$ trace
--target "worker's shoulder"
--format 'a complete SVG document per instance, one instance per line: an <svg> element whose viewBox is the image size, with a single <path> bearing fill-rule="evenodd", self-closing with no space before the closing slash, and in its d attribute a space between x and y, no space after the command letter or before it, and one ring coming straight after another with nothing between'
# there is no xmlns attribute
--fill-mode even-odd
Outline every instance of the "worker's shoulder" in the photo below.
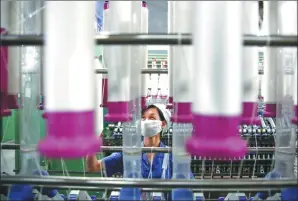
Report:
<svg viewBox="0 0 298 201"><path fill-rule="evenodd" d="M122 152L115 152L110 155L107 157L114 158L118 158L123 156Z"/></svg>

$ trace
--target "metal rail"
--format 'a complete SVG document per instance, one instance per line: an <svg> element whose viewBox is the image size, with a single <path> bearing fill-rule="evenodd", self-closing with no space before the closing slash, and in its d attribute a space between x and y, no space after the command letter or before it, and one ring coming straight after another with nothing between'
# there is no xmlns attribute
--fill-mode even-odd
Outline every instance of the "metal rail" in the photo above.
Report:
<svg viewBox="0 0 298 201"><path fill-rule="evenodd" d="M97 190L95 191L102 190L106 190L110 192L113 191L119 191L122 189L120 188L112 188L100 187L80 186L68 186L62 185L64 186L55 186L55 189L61 189L70 190L68 189L77 190ZM208 189L192 188L194 189L190 189L194 192L204 192L202 191L209 192L219 192L217 191L223 192L227 192L231 193L234 192L238 192L239 190L238 188L234 188L216 189ZM172 189L170 188L140 188L142 192L171 192ZM241 191L244 192L257 192L268 191L268 188L266 187L262 187L264 188L242 188ZM280 191L280 188L278 187L273 187L275 188L270 188L271 191ZM36 189L37 188L43 187L43 185L34 185ZM3 184L3 186L5 186L9 187L11 185L9 184Z"/></svg>
<svg viewBox="0 0 298 201"><path fill-rule="evenodd" d="M153 45L192 45L192 38L191 34L128 34L123 34L105 35L101 34L95 36L95 41L97 45ZM264 36L248 35L243 35L243 46L259 46L282 47L297 47L297 36L273 35ZM15 46L26 45L24 46L32 45L39 46L44 45L44 39L43 35L1 35L0 45L11 46Z"/></svg>
<svg viewBox="0 0 298 201"><path fill-rule="evenodd" d="M154 68L155 69L149 68L143 68L142 70L141 68L141 73L144 74L168 74L168 69ZM108 70L106 69L95 69L95 74L108 74ZM31 70L27 70L22 73L25 74L27 73L30 74L38 73L37 69L29 69ZM263 73L263 71L261 70L259 70L259 74L262 75ZM291 73L290 75L292 75Z"/></svg>
<svg viewBox="0 0 298 201"><path fill-rule="evenodd" d="M113 187L129 187L152 188L184 188L213 189L232 188L245 189L248 187L258 188L293 187L297 186L297 179L287 180L267 180L263 179L245 180L246 179L241 180L221 179L220 182L216 180L175 180L145 179L115 178L81 177L71 177L51 176L43 177L9 176L1 176L1 184L11 185L12 184L27 184L43 186L52 187L62 186L77 187L81 186L98 187L108 188Z"/></svg>
<svg viewBox="0 0 298 201"><path fill-rule="evenodd" d="M141 70L141 74L168 74L168 69L162 68L153 68L155 69L149 68L144 68L142 69ZM106 69L95 69L95 74L108 74L108 70ZM38 69L29 69L24 71L23 74L29 74L40 73L36 70ZM293 72L284 72L285 75L293 75ZM258 71L259 75L263 75L264 73L264 71L262 70L260 70Z"/></svg>
<svg viewBox="0 0 298 201"><path fill-rule="evenodd" d="M141 73L144 74L168 74L168 69L157 69L143 68L145 69L141 69ZM95 72L97 74L108 74L108 70L106 69L96 69ZM259 74L261 75L264 74L262 70L259 70ZM294 73L285 73L291 75Z"/></svg>
<svg viewBox="0 0 298 201"><path fill-rule="evenodd" d="M170 147L142 147L142 152L157 153L165 153L172 152L172 148ZM275 147L249 147L249 151L252 152L273 152L275 151ZM123 147L121 146L101 146L101 151L104 152L122 152ZM12 144L1 143L1 149L10 150L16 150L20 149L20 144L16 144L10 143ZM298 148L295 149L298 150Z"/></svg>
<svg viewBox="0 0 298 201"><path fill-rule="evenodd" d="M142 69L141 72L143 74L166 74L168 73L168 69ZM96 69L95 72L97 74L107 74L108 72L108 70L106 69Z"/></svg>

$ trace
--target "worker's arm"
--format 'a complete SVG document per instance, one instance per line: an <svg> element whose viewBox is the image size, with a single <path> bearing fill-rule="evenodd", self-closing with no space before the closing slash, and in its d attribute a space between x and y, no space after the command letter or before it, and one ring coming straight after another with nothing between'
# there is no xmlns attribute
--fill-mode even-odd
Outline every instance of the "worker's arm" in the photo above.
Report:
<svg viewBox="0 0 298 201"><path fill-rule="evenodd" d="M92 173L103 171L101 170L105 170L106 174L106 176L110 177L111 176L114 174L119 173L123 174L123 162L122 153L114 153L109 156L106 157L101 160L97 160L96 156L88 156L87 159L87 171L90 172L94 172Z"/></svg>
<svg viewBox="0 0 298 201"><path fill-rule="evenodd" d="M95 173L101 171L103 168L102 161L97 159L96 155L89 155L91 156L87 156L86 161L87 167L87 171L90 172ZM101 141L103 137L103 133L102 133L98 136Z"/></svg>
<svg viewBox="0 0 298 201"><path fill-rule="evenodd" d="M96 155L91 155L93 156L87 156L87 171L90 172L94 173L96 172L100 172L102 169L103 168L102 161L97 159Z"/></svg>

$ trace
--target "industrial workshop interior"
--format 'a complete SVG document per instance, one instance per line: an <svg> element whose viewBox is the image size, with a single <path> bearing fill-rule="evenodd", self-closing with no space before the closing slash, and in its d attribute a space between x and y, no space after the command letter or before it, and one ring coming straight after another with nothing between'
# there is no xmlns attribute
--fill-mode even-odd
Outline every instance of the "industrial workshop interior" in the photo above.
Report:
<svg viewBox="0 0 298 201"><path fill-rule="evenodd" d="M51 200L65 200L139 201L143 200L166 201L238 201L259 200L298 201L297 159L297 1L170 1L162 0L150 1L53 1L37 0L31 1L1 0L1 97L1 129L1 200L16 201Z"/></svg>

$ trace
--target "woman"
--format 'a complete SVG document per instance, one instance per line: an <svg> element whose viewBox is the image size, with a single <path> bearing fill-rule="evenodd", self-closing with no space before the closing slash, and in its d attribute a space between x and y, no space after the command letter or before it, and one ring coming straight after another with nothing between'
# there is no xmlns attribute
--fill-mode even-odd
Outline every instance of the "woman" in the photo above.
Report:
<svg viewBox="0 0 298 201"><path fill-rule="evenodd" d="M170 120L170 113L163 104L155 104L149 106L142 111L142 134L144 138L142 145L146 147L165 147L167 146L160 141L161 134L164 130L168 129ZM155 178L170 179L172 176L172 153L142 153L142 174L143 178ZM123 164L122 153L114 153L109 156L104 158L101 160L97 160L96 156L87 156L87 170L90 172L97 172L105 170L107 177L123 174ZM191 179L193 176L191 173Z"/></svg>

